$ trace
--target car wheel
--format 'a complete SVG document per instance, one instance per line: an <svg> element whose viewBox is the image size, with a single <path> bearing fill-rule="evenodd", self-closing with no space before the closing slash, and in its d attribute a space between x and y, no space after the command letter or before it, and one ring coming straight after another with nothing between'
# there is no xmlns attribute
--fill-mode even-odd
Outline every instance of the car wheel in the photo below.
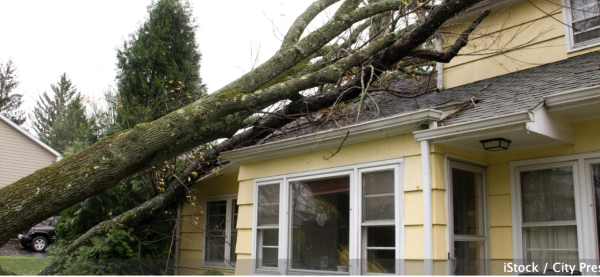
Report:
<svg viewBox="0 0 600 277"><path fill-rule="evenodd" d="M38 236L34 238L31 243L32 249L33 250L37 252L41 252L45 250L46 249L48 245L48 240L44 237L42 236Z"/></svg>

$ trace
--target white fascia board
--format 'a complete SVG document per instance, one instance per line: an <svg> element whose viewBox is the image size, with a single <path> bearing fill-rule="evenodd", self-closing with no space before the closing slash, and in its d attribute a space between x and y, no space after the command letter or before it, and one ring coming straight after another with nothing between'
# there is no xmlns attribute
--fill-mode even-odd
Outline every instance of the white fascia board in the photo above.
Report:
<svg viewBox="0 0 600 277"><path fill-rule="evenodd" d="M445 141L449 141L467 138L484 134L498 133L522 129L526 129L526 123L533 122L534 118L532 111L526 111L495 117L489 118L451 125L437 128L413 132L416 141L431 140L436 143Z"/></svg>
<svg viewBox="0 0 600 277"><path fill-rule="evenodd" d="M58 152L47 145L41 141L33 135L20 127L9 119L4 116L0 114L0 119L2 120L17 130L21 133L29 138L42 147L56 156L56 161L59 161L62 157L62 155Z"/></svg>
<svg viewBox="0 0 600 277"><path fill-rule="evenodd" d="M547 96L544 99L545 106L547 107L549 112L559 111L561 110L577 108L589 105L600 104L600 85L595 87L590 87L581 89L577 89L564 92Z"/></svg>
<svg viewBox="0 0 600 277"><path fill-rule="evenodd" d="M543 104L545 103L541 103L533 109L533 112L535 120L534 122L526 123L526 129L533 132L570 144L574 144L574 141L572 128L572 124L563 117L552 114L548 112L548 108Z"/></svg>
<svg viewBox="0 0 600 277"><path fill-rule="evenodd" d="M425 109L414 112L371 121L337 129L287 139L278 141L225 152L222 153L222 157L233 162L241 163L245 163L305 153L338 147L348 132L348 136L343 145L347 145L409 133L421 129L420 124L428 124L432 121L437 121L441 119L442 112L430 109Z"/></svg>

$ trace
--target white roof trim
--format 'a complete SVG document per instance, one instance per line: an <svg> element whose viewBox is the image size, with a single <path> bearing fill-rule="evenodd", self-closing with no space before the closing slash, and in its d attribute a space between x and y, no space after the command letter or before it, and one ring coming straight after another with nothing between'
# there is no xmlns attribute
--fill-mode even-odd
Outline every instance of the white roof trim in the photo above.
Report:
<svg viewBox="0 0 600 277"><path fill-rule="evenodd" d="M427 109L414 112L371 121L349 126L334 130L329 130L313 134L305 135L278 141L225 152L222 153L223 158L239 163L245 163L294 155L334 148L339 146L348 131L349 133L344 145L348 145L373 140L404 134L423 129L422 124L428 125L430 121L439 121L442 117L442 112L437 110Z"/></svg>
<svg viewBox="0 0 600 277"><path fill-rule="evenodd" d="M0 119L2 120L26 136L45 149L53 154L57 157L56 161L59 161L62 157L62 155L58 152L47 145L41 141L33 135L27 131L23 129L9 119L4 116L0 114Z"/></svg>
<svg viewBox="0 0 600 277"><path fill-rule="evenodd" d="M477 120L425 130L413 132L416 141L431 140L435 140L435 142L447 141L461 139L466 137L477 136L483 133L495 132L526 128L526 123L533 122L534 120L533 112L527 111L495 117Z"/></svg>
<svg viewBox="0 0 600 277"><path fill-rule="evenodd" d="M551 112L568 109L577 108L589 105L600 104L600 86L596 86L594 87L590 87L579 89L572 90L547 96L544 99L545 106L548 107L548 111Z"/></svg>
<svg viewBox="0 0 600 277"><path fill-rule="evenodd" d="M216 177L225 176L231 175L238 172L240 167L240 165L236 163L230 163L232 162L216 167L216 172L212 172L205 176L197 180L196 180L195 184L199 182L205 181Z"/></svg>

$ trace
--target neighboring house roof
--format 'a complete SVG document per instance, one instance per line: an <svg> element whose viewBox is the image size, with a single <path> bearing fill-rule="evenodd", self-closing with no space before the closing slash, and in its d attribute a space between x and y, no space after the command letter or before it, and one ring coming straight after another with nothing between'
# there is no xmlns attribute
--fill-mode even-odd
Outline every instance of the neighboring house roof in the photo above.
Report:
<svg viewBox="0 0 600 277"><path fill-rule="evenodd" d="M56 161L60 160L63 156L61 154L44 143L27 131L23 129L9 119L4 116L0 114L0 120L1 120L7 123L7 124L15 129L30 139L37 144L57 157Z"/></svg>

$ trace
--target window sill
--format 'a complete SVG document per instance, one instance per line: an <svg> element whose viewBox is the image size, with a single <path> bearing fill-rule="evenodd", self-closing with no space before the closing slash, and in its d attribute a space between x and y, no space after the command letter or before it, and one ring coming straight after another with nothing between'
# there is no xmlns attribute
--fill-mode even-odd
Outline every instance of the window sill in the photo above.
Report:
<svg viewBox="0 0 600 277"><path fill-rule="evenodd" d="M600 38L596 38L582 43L578 43L573 45L567 45L567 52L568 54L580 51L594 47L599 46L600 46Z"/></svg>

